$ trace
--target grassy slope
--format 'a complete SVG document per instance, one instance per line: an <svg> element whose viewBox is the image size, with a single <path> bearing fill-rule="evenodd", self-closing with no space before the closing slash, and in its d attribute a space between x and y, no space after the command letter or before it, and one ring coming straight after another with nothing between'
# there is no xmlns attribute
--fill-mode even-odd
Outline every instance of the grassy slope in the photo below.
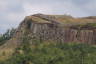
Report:
<svg viewBox="0 0 96 64"><path fill-rule="evenodd" d="M0 63L4 64L25 64L23 63L28 64L96 64L96 60L95 62L96 56L96 47L92 45L82 44L69 44L65 43L67 44L63 44L47 43L38 43L38 44L30 46L29 44L25 44L24 46L24 44L19 48L17 48L15 52L12 57L7 60L3 62Z"/></svg>

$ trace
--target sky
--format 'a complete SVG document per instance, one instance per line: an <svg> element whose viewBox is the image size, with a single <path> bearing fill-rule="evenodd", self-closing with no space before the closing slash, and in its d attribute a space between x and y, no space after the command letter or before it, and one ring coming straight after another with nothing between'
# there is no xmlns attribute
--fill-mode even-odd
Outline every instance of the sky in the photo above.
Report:
<svg viewBox="0 0 96 64"><path fill-rule="evenodd" d="M79 17L92 16L96 16L96 12L95 14L96 8L96 0L0 0L0 33L2 33L6 32L6 30L11 28L14 27L12 28L17 28L20 23L25 17L26 16L39 13L46 14L60 14L58 15L63 14L67 14L75 17Z"/></svg>

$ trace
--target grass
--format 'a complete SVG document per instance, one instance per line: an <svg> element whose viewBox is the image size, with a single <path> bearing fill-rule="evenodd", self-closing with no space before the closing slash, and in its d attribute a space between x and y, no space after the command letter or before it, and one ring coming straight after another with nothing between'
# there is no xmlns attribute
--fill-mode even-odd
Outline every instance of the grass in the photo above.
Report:
<svg viewBox="0 0 96 64"><path fill-rule="evenodd" d="M0 50L0 61L4 61L10 58L14 52L15 50L8 48L10 49L4 49Z"/></svg>
<svg viewBox="0 0 96 64"><path fill-rule="evenodd" d="M49 15L45 15L45 18L47 16L48 18L59 22L62 24L67 25L65 24L72 25L80 25L78 24L82 25L83 24L84 25L88 23L96 23L94 19L80 18L75 18L69 15ZM41 23L50 23L50 21L43 19L39 17L33 16L29 16L26 18L33 20L34 22ZM92 26L96 26L95 24L90 25Z"/></svg>
<svg viewBox="0 0 96 64"><path fill-rule="evenodd" d="M32 16L31 19L36 22L41 23L51 23L48 21L38 17Z"/></svg>

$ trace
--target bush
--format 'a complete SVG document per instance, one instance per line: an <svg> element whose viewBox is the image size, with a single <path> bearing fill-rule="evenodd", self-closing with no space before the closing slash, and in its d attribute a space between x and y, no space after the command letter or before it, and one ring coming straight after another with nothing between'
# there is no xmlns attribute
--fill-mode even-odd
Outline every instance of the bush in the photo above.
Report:
<svg viewBox="0 0 96 64"><path fill-rule="evenodd" d="M61 44L47 43L49 44L45 43L41 43L41 44L29 47L30 46L27 46L23 48L22 47L15 50L22 50L27 53L22 54L18 53L14 53L14 54L11 58L6 61L5 60L5 64L96 64L96 60L95 62L96 56L96 47L92 46L93 45L81 44ZM30 51L26 51L29 49L30 47ZM24 49L26 48L28 47L28 49Z"/></svg>

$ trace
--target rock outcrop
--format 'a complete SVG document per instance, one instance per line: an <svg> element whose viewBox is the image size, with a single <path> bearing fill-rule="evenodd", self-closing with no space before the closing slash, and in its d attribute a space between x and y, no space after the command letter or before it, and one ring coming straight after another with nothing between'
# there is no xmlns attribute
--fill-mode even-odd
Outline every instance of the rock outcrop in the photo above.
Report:
<svg viewBox="0 0 96 64"><path fill-rule="evenodd" d="M35 39L45 41L54 41L60 43L67 43L71 42L70 43L74 42L78 43L78 42L82 43L95 44L96 44L96 21L95 17L91 18L93 17L78 18L74 18L70 16L62 15L48 15L38 14L34 14L36 15L29 16L28 15L20 25L19 28L19 32L21 29L21 33L24 33L26 30L26 28L28 32L29 30L29 33L33 40L35 37Z"/></svg>
<svg viewBox="0 0 96 64"><path fill-rule="evenodd" d="M21 43L21 40L25 33L27 33L28 36L30 36L31 40L29 41L33 43L32 40L37 39L35 40L46 41L53 41L59 43L83 43L92 44L96 44L96 21L95 17L90 17L78 18L74 18L70 16L62 15L48 15L40 14L36 14L34 15L33 15L25 17L25 18L21 23L17 29L16 32L11 40L8 41L6 45L10 43L11 45L15 45L16 46Z"/></svg>

